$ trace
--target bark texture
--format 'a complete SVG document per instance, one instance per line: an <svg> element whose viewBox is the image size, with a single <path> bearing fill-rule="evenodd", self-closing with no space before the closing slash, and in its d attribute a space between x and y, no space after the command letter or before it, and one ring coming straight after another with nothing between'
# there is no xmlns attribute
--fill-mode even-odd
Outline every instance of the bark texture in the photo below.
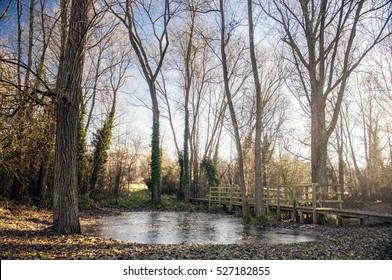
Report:
<svg viewBox="0 0 392 280"><path fill-rule="evenodd" d="M81 91L82 77L87 39L89 0L74 0L72 3L68 34L65 48L64 59L60 63L56 87L58 98L56 113L56 148L54 194L54 212L53 219L55 231L64 234L78 234L81 232L79 220L78 205L78 181L77 172L78 160L77 156L78 142L77 136L78 130L79 107L81 99Z"/></svg>

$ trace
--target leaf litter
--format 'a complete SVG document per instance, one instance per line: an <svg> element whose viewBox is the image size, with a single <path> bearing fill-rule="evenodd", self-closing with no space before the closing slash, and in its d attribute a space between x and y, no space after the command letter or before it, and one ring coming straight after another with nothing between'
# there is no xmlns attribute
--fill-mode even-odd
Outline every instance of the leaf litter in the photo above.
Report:
<svg viewBox="0 0 392 280"><path fill-rule="evenodd" d="M316 241L286 244L231 244L227 245L219 244L174 244L170 245L150 244L141 244L82 235L60 235L52 230L52 215L49 211L21 206L9 208L0 205L0 259L25 259L29 260L38 259L125 259L129 260L136 259L172 260L183 259L209 260L214 259L233 259L237 260L246 259L292 260L296 259L317 260L345 259L378 260L392 260L392 225L378 224L367 226L347 225L338 227L329 225L301 225L290 223L268 223L261 227L290 228L296 228L304 232L319 235L320 239ZM108 214L104 212L81 214L81 225L93 222L99 215Z"/></svg>

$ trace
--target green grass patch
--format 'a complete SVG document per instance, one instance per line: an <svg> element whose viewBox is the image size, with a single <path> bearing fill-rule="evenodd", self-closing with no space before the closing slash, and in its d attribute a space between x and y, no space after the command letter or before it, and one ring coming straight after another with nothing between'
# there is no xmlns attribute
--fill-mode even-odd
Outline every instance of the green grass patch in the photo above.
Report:
<svg viewBox="0 0 392 280"><path fill-rule="evenodd" d="M274 222L278 221L277 218L276 213L272 212L268 213L266 213L264 217L260 218L257 218L253 215L249 215L244 218L243 217L243 215L241 209L236 209L236 211L234 213L235 216L241 218L243 218L243 220L245 224L251 224L256 225L270 222Z"/></svg>
<svg viewBox="0 0 392 280"><path fill-rule="evenodd" d="M146 189L143 189L139 190L134 190L130 192L127 196L123 196L116 198L112 198L104 199L100 201L101 205L106 206L114 206L128 208L135 208L151 206L151 197L150 192Z"/></svg>
<svg viewBox="0 0 392 280"><path fill-rule="evenodd" d="M182 200L178 200L176 196L172 196L164 195L162 197L162 207L177 210L186 210L188 211L205 210L204 206L200 204L194 204Z"/></svg>
<svg viewBox="0 0 392 280"><path fill-rule="evenodd" d="M220 212L224 210L222 205L214 204L213 203L209 209L208 208L209 212Z"/></svg>
<svg viewBox="0 0 392 280"><path fill-rule="evenodd" d="M96 202L87 195L79 195L79 199L78 201L80 210L81 209L86 209L95 208L99 205Z"/></svg>
<svg viewBox="0 0 392 280"><path fill-rule="evenodd" d="M151 200L151 194L147 188L147 187L136 186L130 190L128 195L115 198L110 198L99 201L102 206L113 206L125 208L155 208L159 209L166 208L164 209L182 210L186 210L190 211L195 210L203 210L203 205L195 205L191 203L183 201L178 200L176 196L162 195L161 198L161 203L157 205L154 205Z"/></svg>
<svg viewBox="0 0 392 280"><path fill-rule="evenodd" d="M260 218L252 217L251 223L254 224L259 224L271 222L276 222L278 221L276 213L272 212L271 212L264 214L264 217Z"/></svg>

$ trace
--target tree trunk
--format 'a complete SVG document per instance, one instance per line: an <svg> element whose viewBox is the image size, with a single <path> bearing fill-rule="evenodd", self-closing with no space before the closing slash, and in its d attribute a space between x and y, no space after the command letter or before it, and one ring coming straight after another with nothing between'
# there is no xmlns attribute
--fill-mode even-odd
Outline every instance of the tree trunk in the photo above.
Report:
<svg viewBox="0 0 392 280"><path fill-rule="evenodd" d="M18 37L17 46L17 62L18 60L17 69L17 84L19 89L21 89L21 76L22 54L22 24L21 20L22 16L22 8L23 6L21 1L16 1L17 9L17 24L18 28L17 39Z"/></svg>
<svg viewBox="0 0 392 280"><path fill-rule="evenodd" d="M391 17L390 6L384 1L333 1L323 0L316 3L312 1L293 1L289 4L284 1L271 1L274 5L265 5L262 9L284 29L283 41L288 45L293 56L290 60L294 63L298 76L297 82L301 89L298 91L299 97L305 95L311 111L311 151L312 179L314 183L324 184L327 178L326 173L328 139L336 127L348 79L352 73L375 46L392 35L388 30ZM368 32L361 28L365 25L372 26L378 26L378 28ZM325 116L328 112L330 116L327 121ZM356 33L362 34L359 38ZM270 10L274 6L276 10Z"/></svg>
<svg viewBox="0 0 392 280"><path fill-rule="evenodd" d="M325 102L322 95L318 96L314 96L312 93L311 116L311 160L312 182L322 185L327 183L327 157L328 137L326 128L325 109Z"/></svg>
<svg viewBox="0 0 392 280"><path fill-rule="evenodd" d="M83 101L83 97L82 95L81 108L79 117L78 130L78 183L79 193L82 195L86 195L89 193L88 170L87 147L87 130L84 124L84 118L86 110L86 107Z"/></svg>
<svg viewBox="0 0 392 280"><path fill-rule="evenodd" d="M262 105L262 97L261 86L258 71L255 51L254 36L253 17L252 0L247 0L248 8L248 15L249 37L250 46L249 47L252 66L252 71L254 79L255 90L256 100L256 107L255 150L255 161L254 165L255 173L255 202L256 218L261 218L265 215L265 211L263 203L263 185L262 162L262 150L261 146L262 128L262 116L263 112Z"/></svg>
<svg viewBox="0 0 392 280"><path fill-rule="evenodd" d="M114 195L116 199L116 202L118 199L120 194L122 178L123 176L122 160L122 158L118 164L117 163L116 170L116 174L114 188Z"/></svg>
<svg viewBox="0 0 392 280"><path fill-rule="evenodd" d="M25 186L18 177L17 175L14 175L13 183L10 198L12 199L10 200L18 201L22 201L24 193L25 193Z"/></svg>
<svg viewBox="0 0 392 280"><path fill-rule="evenodd" d="M94 145L93 160L93 167L91 173L90 184L89 188L87 192L91 198L95 198L98 192L98 182L104 165L108 159L108 151L110 148L112 137L112 133L117 101L117 90L113 90L113 98L109 114L105 120L102 127L96 133L95 139L93 141ZM78 132L79 136L82 133Z"/></svg>
<svg viewBox="0 0 392 280"><path fill-rule="evenodd" d="M160 121L159 123L160 115L156 89L153 81L150 85L150 92L152 101L153 109L152 139L151 142L151 170L152 202L155 204L159 204L161 201L161 160L160 137Z"/></svg>
<svg viewBox="0 0 392 280"><path fill-rule="evenodd" d="M344 192L345 178L344 169L345 165L343 152L344 150L343 130L343 119L342 121L343 116L341 114L340 127L340 134L338 138L338 144L337 142L338 150L338 178L339 190L341 193L342 200L343 198Z"/></svg>
<svg viewBox="0 0 392 280"><path fill-rule="evenodd" d="M53 205L54 213L53 218L55 231L64 234L77 234L81 233L78 209L78 178L77 173L78 159L77 155L78 143L77 135L78 131L79 109L82 91L81 87L83 70L87 40L87 25L89 5L89 0L75 0L72 2L70 23L64 58L60 63L59 71L57 80L56 89L59 98L56 109L56 135L55 158L54 204Z"/></svg>
<svg viewBox="0 0 392 280"><path fill-rule="evenodd" d="M183 156L183 165L181 177L181 183L180 190L183 194L180 193L180 197L182 195L182 199L189 202L190 194L190 177L189 154L190 128L189 115L189 103L191 87L193 78L191 72L192 63L191 59L193 46L194 27L196 14L196 10L193 10L191 16L191 24L189 32L190 32L187 43L186 49L186 53L184 58L185 68L185 79L184 83L185 87L185 101L184 106L185 114L184 133Z"/></svg>
<svg viewBox="0 0 392 280"><path fill-rule="evenodd" d="M34 20L35 0L30 0L29 15L29 27L28 44L27 63L27 69L32 69L32 57L33 47L34 41L33 43L34 35ZM25 87L30 88L30 70L26 71L25 80Z"/></svg>
<svg viewBox="0 0 392 280"><path fill-rule="evenodd" d="M198 197L199 193L199 164L198 159L196 154L195 157L193 159L192 168L193 172L192 185L192 191L191 193L192 197Z"/></svg>
<svg viewBox="0 0 392 280"><path fill-rule="evenodd" d="M239 132L239 128L234 108L230 91L228 70L226 53L225 48L227 43L225 29L225 17L224 13L223 0L220 0L221 26L221 46L222 66L224 82L224 87L232 123L233 127L236 145L238 164L238 172L241 194L242 213L244 221L248 220L250 214L249 211L249 207L247 197L246 184L245 179L243 154L241 142L241 138Z"/></svg>
<svg viewBox="0 0 392 280"><path fill-rule="evenodd" d="M37 197L40 207L44 206L43 202L46 194L47 183L48 175L49 159L49 155L46 153L44 153L41 160L40 168L37 181Z"/></svg>
<svg viewBox="0 0 392 280"><path fill-rule="evenodd" d="M153 55L157 57L157 64L154 71L151 67L152 66L147 54L147 49L144 45L144 41L139 38L144 37L138 35L138 25L135 20L134 9L139 4L143 5L143 2L126 0L122 7L125 12L125 18L122 18L119 14L115 13L113 14L117 17L124 23L128 30L130 42L138 58L142 71L144 77L148 84L152 105L153 120L152 123L151 156L151 161L150 165L151 171L151 179L152 201L155 205L161 202L161 162L160 137L160 126L159 121L160 117L158 97L155 83L162 66L169 45L168 30L168 25L172 15L170 9L170 1L166 0L164 12L161 17L162 21L162 26L156 27L159 21L154 21L148 11L144 10L150 20L151 27L153 28L153 33L158 29L162 31L160 37L155 34L156 42L159 47L156 54ZM150 41L146 45L152 45Z"/></svg>

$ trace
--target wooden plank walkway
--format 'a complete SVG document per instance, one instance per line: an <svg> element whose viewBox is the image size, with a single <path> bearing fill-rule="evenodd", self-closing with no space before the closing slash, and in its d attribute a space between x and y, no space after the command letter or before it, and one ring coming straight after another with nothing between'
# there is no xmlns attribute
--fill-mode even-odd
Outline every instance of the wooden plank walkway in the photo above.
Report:
<svg viewBox="0 0 392 280"><path fill-rule="evenodd" d="M348 209L343 209L342 193L336 186L332 186L335 191L331 191L330 186L324 186L324 190L316 184L306 184L297 186L265 188L265 195L264 202L267 212L272 211L276 212L279 221L282 213L287 213L296 221L304 224L305 216L312 219L313 223L320 223L325 215L331 215L336 216L336 220L339 225L343 224L343 219L358 219L361 225L365 224L365 220L371 218L383 222L392 223L392 214ZM235 208L240 208L242 207L238 191L226 187L222 188L210 188L208 198L191 198L191 202L205 204L210 207L213 205L220 205L231 211ZM249 204L250 208L254 208L254 204L251 197ZM338 207L324 207L325 203L335 205Z"/></svg>
<svg viewBox="0 0 392 280"><path fill-rule="evenodd" d="M336 215L337 219L340 225L342 223L342 219L347 218L355 219L359 219L362 226L366 219L373 218L379 220L383 222L387 222L392 223L392 214L374 212L359 210L347 209L343 209L324 207L316 207L316 211L317 215ZM312 207L297 207L298 211L302 211L305 213L312 213L313 209Z"/></svg>

